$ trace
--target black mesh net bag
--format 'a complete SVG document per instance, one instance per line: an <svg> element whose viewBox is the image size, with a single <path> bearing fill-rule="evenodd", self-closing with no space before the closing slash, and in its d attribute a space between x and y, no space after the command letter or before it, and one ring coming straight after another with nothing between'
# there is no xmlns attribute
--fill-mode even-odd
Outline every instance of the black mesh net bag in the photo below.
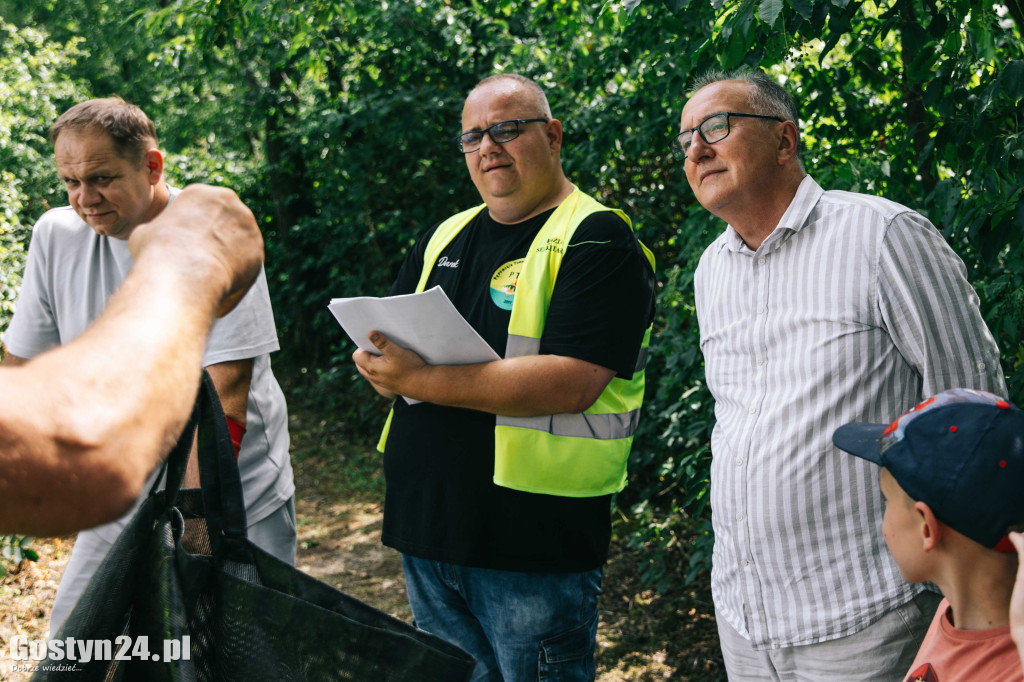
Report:
<svg viewBox="0 0 1024 682"><path fill-rule="evenodd" d="M118 539L54 640L64 641L64 647L48 647L49 660L41 661L32 680L69 680L69 674L77 682L126 680L277 682L291 680L329 680L442 682L469 680L474 660L461 649L346 595L261 550L247 539L240 478L220 405L209 377L205 376L191 421L165 464L166 490L153 490ZM180 490L194 430L198 425L201 490ZM82 642L68 644L69 637ZM83 657L83 644L90 649Z"/></svg>

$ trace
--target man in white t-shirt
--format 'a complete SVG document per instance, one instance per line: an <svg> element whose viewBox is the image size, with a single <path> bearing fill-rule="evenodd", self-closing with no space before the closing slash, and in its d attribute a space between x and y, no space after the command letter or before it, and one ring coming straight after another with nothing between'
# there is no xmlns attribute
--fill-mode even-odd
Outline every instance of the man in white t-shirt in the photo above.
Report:
<svg viewBox="0 0 1024 682"><path fill-rule="evenodd" d="M52 347L69 343L98 317L133 265L127 239L137 226L158 216L179 192L163 182L163 156L157 148L155 126L141 109L116 97L83 102L66 111L50 129L58 172L67 189L70 206L47 211L34 226L25 273L15 312L4 339L8 351L4 366L17 366ZM234 310L213 325L202 361L219 392L239 460L250 539L272 554L294 564L295 555L294 486L288 452L287 412L284 397L271 369L269 354L279 348L264 272ZM56 596L51 618L51 633L56 633L130 516L131 512L117 521L80 532ZM195 485L198 480L193 461L186 484Z"/></svg>

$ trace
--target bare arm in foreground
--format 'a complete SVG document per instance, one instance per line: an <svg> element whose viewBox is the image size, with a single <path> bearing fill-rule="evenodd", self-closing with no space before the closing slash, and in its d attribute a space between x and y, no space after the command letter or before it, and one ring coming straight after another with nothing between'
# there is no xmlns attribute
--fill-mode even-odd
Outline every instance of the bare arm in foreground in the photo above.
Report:
<svg viewBox="0 0 1024 682"><path fill-rule="evenodd" d="M73 342L16 367L0 367L0 532L52 535L89 527L117 518L131 506L148 475L172 447L189 414L196 395L206 337L214 318L231 310L258 274L263 254L262 239L252 214L229 189L192 185L153 222L138 227L129 239L136 265L94 326Z"/></svg>

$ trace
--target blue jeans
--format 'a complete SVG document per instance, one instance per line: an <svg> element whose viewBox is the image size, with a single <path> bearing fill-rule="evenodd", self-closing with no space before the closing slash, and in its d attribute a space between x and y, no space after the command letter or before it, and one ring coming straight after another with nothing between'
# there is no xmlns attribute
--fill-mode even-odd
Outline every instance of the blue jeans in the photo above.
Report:
<svg viewBox="0 0 1024 682"><path fill-rule="evenodd" d="M580 573L537 573L504 571L452 565L403 555L406 587L416 626L455 644L477 658L471 682L589 682L595 679L594 651L598 620L597 601L601 592L602 568Z"/></svg>

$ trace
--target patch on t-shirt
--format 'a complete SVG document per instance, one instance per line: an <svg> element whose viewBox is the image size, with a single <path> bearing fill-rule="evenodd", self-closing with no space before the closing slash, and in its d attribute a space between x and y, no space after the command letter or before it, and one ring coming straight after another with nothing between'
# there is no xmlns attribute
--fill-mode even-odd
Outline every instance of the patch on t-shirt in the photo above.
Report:
<svg viewBox="0 0 1024 682"><path fill-rule="evenodd" d="M525 258L508 262L499 267L492 276L490 282L490 294L492 302L498 307L504 310L512 310L517 283Z"/></svg>

